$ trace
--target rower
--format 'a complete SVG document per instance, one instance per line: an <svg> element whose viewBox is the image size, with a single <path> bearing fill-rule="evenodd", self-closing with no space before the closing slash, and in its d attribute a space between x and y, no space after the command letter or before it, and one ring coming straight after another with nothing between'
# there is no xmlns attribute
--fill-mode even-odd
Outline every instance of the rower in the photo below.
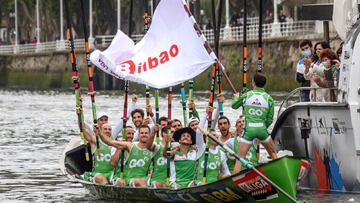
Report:
<svg viewBox="0 0 360 203"><path fill-rule="evenodd" d="M115 141L116 150L113 150L113 153L111 157L111 162L115 167L118 163L120 158L120 154L122 149L129 153L126 162L124 172L125 181L120 179L120 172L118 169L115 173L114 181L117 186L122 186L127 185L137 187L147 187L147 176L150 164L151 164L151 153L146 147L147 142L150 137L150 128L146 125L140 125L138 131L139 129L139 142L134 143L121 141Z"/></svg>
<svg viewBox="0 0 360 203"><path fill-rule="evenodd" d="M135 127L135 129L133 141L139 141L139 137L138 134L140 126L145 125L149 125L150 123L151 118L150 117L144 118L145 115L144 110L140 109L137 108L132 111L131 114L132 121ZM149 108L151 108L150 106Z"/></svg>
<svg viewBox="0 0 360 203"><path fill-rule="evenodd" d="M175 130L176 131L182 128L183 127L182 122L178 119L173 119L171 122L172 129L173 127Z"/></svg>
<svg viewBox="0 0 360 203"><path fill-rule="evenodd" d="M245 118L242 116L240 116L237 120L235 125L236 129L236 136L232 138L231 138L224 143L227 146L235 152L237 152L240 141L244 133L245 123ZM256 143L253 142L253 143L249 151L246 156L246 159L253 163L256 166L258 163L256 152ZM233 172L235 164L235 157L228 155L227 158L228 158L227 162L230 172Z"/></svg>
<svg viewBox="0 0 360 203"><path fill-rule="evenodd" d="M166 157L167 153L171 153L171 177L170 181L171 183L171 187L176 189L191 186L194 178L196 166L196 162L200 157L204 153L205 147L203 136L200 130L195 131L188 127L185 128L182 128L174 132L173 138L175 142L179 142L180 146L174 150L168 151L164 147L163 156ZM197 151L192 147L195 143L197 147Z"/></svg>
<svg viewBox="0 0 360 203"><path fill-rule="evenodd" d="M161 143L159 144L154 143L154 139L155 135L159 130L160 125L156 124L155 124L152 130L150 138L147 143L147 149L152 152L153 170L152 168L151 178L149 179L148 186L156 188L166 188L167 168L167 164L166 157L164 157L162 153L163 153L164 148L166 148L167 141L172 143L172 134L176 131L172 128L168 126L163 127L161 130ZM169 130L170 134L167 134Z"/></svg>
<svg viewBox="0 0 360 203"><path fill-rule="evenodd" d="M266 83L266 77L260 73L256 73L253 78L252 85L254 89L240 96L239 97L239 93L234 94L234 97L232 103L232 108L236 109L242 106L246 121L245 122L245 131L244 135L241 139L239 144L237 154L238 152L239 156L245 158L247 153L251 147L255 138L257 138L263 145L272 159L276 159L277 156L274 143L271 137L268 133L267 129L271 124L273 120L274 110L274 103L273 99L270 95L265 92L264 87ZM234 168L234 173L237 173L241 171L241 164L237 159Z"/></svg>
<svg viewBox="0 0 360 203"><path fill-rule="evenodd" d="M207 171L206 180L207 181L203 182L204 169L205 161L204 162L205 157L205 153L203 153L199 160L199 162L197 172L198 173L197 178L196 185L202 185L214 182L221 179L225 178L231 175L227 164L227 158L225 154L222 150L220 150L216 143L210 139L209 143L210 141L209 153L207 163ZM216 138L219 138L219 134L213 132L215 132L216 131L212 130L211 131Z"/></svg>
<svg viewBox="0 0 360 203"><path fill-rule="evenodd" d="M108 184L112 175L113 167L111 163L110 162L111 153L111 149L109 145L108 145L103 141L106 137L111 140L112 129L110 125L111 124L105 123L101 125L99 134L100 138L99 141L100 153L99 155L97 147L93 157L93 164L94 164L92 172L86 172L81 176L84 180L91 181L98 184L104 185ZM96 144L96 142L95 137L91 136L87 131L84 131L84 136L88 139L90 144L95 148Z"/></svg>
<svg viewBox="0 0 360 203"><path fill-rule="evenodd" d="M231 138L233 137L233 133L230 131L230 127L231 127L229 119L225 116L223 116L218 119L218 129L219 129L221 134L220 139L221 142L225 142Z"/></svg>

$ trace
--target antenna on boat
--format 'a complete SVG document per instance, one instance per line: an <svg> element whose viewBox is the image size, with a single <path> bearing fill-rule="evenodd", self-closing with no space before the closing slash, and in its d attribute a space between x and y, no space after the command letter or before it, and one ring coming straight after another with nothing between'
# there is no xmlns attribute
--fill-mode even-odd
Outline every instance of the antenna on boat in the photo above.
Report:
<svg viewBox="0 0 360 203"><path fill-rule="evenodd" d="M78 72L77 64L76 63L76 59L73 36L71 23L69 14L68 1L65 1L65 8L67 27L67 31L70 49L70 60L72 67L72 77L74 88L75 97L76 103L76 111L78 119L78 124L80 132L80 136L83 141L84 144L87 144L87 141L85 140L83 132L84 120L82 105L82 101L81 96L79 79ZM85 153L86 161L90 161L90 158L87 146L85 149L86 149Z"/></svg>

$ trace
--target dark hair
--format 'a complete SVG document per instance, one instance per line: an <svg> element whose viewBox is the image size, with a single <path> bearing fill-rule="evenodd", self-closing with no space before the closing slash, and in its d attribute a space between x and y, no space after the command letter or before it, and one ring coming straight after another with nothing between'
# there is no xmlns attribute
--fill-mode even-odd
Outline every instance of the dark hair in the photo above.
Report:
<svg viewBox="0 0 360 203"><path fill-rule="evenodd" d="M147 125L142 125L139 127L139 131L140 133L140 129L145 128L147 128L150 134L151 130L150 127Z"/></svg>
<svg viewBox="0 0 360 203"><path fill-rule="evenodd" d="M312 61L318 61L319 59L319 58L316 53L316 47L319 45L321 45L323 49L330 49L330 46L328 42L324 41L319 41L321 42L317 42L314 46L313 48L314 50L314 56L313 54L314 60Z"/></svg>
<svg viewBox="0 0 360 203"><path fill-rule="evenodd" d="M131 117L133 117L135 113L140 113L142 118L144 118L144 114L145 115L143 110L141 109L134 109L131 113Z"/></svg>
<svg viewBox="0 0 360 203"><path fill-rule="evenodd" d="M166 131L171 129L171 127L170 126L166 126L161 129L161 134L166 133L168 132Z"/></svg>
<svg viewBox="0 0 360 203"><path fill-rule="evenodd" d="M312 47L312 42L309 40L304 40L300 42L299 46L300 48L305 46L308 45L311 47Z"/></svg>
<svg viewBox="0 0 360 203"><path fill-rule="evenodd" d="M133 127L129 125L127 126L126 127L126 128L130 128L133 129Z"/></svg>
<svg viewBox="0 0 360 203"><path fill-rule="evenodd" d="M340 46L339 47L336 52L337 55L340 60L340 56L341 56L344 43L345 42L341 42Z"/></svg>
<svg viewBox="0 0 360 203"><path fill-rule="evenodd" d="M338 56L337 55L333 50L329 49L325 49L321 52L320 57L320 59L323 59L325 57L329 58L331 60L339 60Z"/></svg>
<svg viewBox="0 0 360 203"><path fill-rule="evenodd" d="M159 124L161 121L165 121L168 122L168 118L164 116L163 116L159 118Z"/></svg>
<svg viewBox="0 0 360 203"><path fill-rule="evenodd" d="M171 123L178 122L181 124L183 123L178 119L173 119Z"/></svg>
<svg viewBox="0 0 360 203"><path fill-rule="evenodd" d="M218 120L218 124L220 120L225 119L226 119L229 125L230 125L230 123L229 119L225 116L221 116Z"/></svg>
<svg viewBox="0 0 360 203"><path fill-rule="evenodd" d="M265 86L266 82L266 78L263 74L259 73L256 73L253 78L253 80L256 86L262 88Z"/></svg>

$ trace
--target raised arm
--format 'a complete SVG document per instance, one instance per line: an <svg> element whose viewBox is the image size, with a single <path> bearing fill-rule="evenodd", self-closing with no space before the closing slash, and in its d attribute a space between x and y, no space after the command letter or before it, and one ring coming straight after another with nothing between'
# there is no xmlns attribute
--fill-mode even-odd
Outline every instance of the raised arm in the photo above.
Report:
<svg viewBox="0 0 360 203"><path fill-rule="evenodd" d="M116 151L114 153L113 152L112 155L110 161L113 167L116 167L119 161L120 157L121 149L114 148L110 149L112 150L112 153L114 150Z"/></svg>
<svg viewBox="0 0 360 203"><path fill-rule="evenodd" d="M237 109L241 106L243 105L244 99L245 99L247 95L246 93L240 96L239 97L239 93L235 93L237 94L234 94L234 97L232 101L232 107L233 109Z"/></svg>
<svg viewBox="0 0 360 203"><path fill-rule="evenodd" d="M156 124L151 128L150 138L148 140L146 144L146 147L149 151L153 152L155 147L154 140L154 139L156 132L160 131L159 130L159 126L160 125Z"/></svg>

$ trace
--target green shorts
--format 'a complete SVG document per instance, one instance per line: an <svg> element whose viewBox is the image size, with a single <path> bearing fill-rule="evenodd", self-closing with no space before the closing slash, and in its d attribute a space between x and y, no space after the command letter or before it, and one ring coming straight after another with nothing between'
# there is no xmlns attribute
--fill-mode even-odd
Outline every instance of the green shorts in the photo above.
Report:
<svg viewBox="0 0 360 203"><path fill-rule="evenodd" d="M245 128L245 130L244 135L242 140L247 143L250 144L252 144L255 138L261 141L262 142L267 142L270 137L269 135L266 127L265 124L261 123L248 123Z"/></svg>

